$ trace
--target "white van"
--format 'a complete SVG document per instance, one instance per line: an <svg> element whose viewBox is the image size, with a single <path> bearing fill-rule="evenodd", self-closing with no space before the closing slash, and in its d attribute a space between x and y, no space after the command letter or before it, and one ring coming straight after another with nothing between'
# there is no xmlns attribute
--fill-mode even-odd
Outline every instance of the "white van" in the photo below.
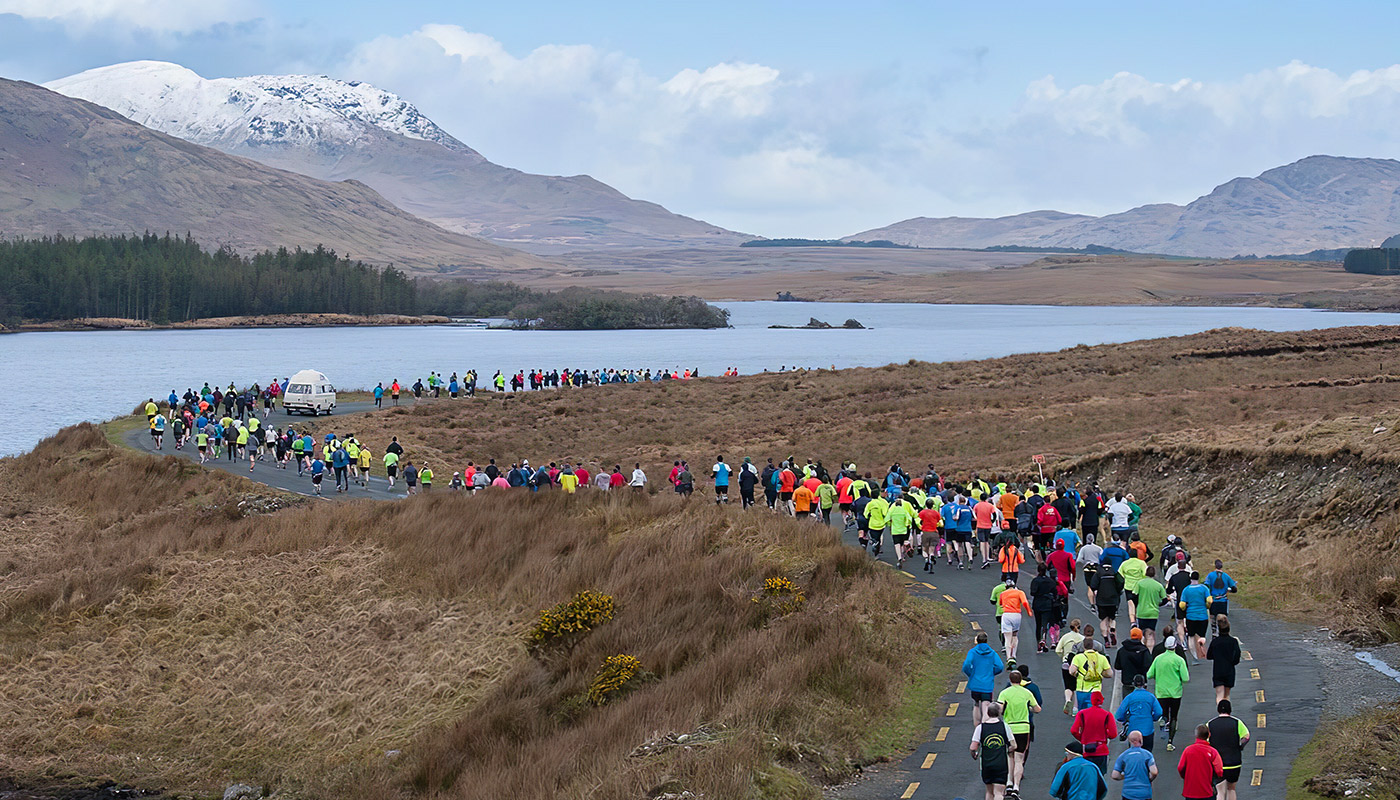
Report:
<svg viewBox="0 0 1400 800"><path fill-rule="evenodd" d="M331 414L336 404L336 395L334 387L323 373L312 370L301 370L290 378L283 398L283 410L289 414L294 413L309 414L314 416L322 413Z"/></svg>

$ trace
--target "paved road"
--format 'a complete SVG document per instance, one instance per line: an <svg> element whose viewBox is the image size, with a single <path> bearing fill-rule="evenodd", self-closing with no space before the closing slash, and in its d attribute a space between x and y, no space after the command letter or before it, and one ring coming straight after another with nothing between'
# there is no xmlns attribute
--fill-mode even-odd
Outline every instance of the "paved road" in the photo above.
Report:
<svg viewBox="0 0 1400 800"><path fill-rule="evenodd" d="M1284 798L1286 778L1293 758L1314 732L1322 705L1322 673L1317 659L1309 650L1295 643L1300 629L1235 606L1230 619L1246 653L1232 696L1234 715L1250 726L1252 739L1246 751L1239 798ZM833 795L850 800L921 800L978 800L984 796L979 769L967 751L973 728L968 694L952 691L945 697L924 741L903 760L870 768L862 781L833 791ZM1032 665L1031 678L1040 686L1045 702L1036 724L1036 741L1031 747L1021 794L1023 799L1048 797L1049 784L1063 756L1071 718L1062 714L1063 692L1058 659L1054 653L1036 654L1032 630L1020 643L1019 662ZM972 646L977 630L988 630L993 646L997 646L996 624L989 593L1000 576L996 566L964 572L940 562L933 575L922 572L922 561L906 562L908 586L915 594L948 603L964 622L963 651ZM1215 716L1210 661L1190 667L1191 679L1184 694L1175 753L1167 752L1160 731L1153 751L1161 774L1154 786L1154 798L1181 798L1181 781L1176 772L1176 761L1185 745L1190 743L1194 726ZM1087 607L1081 579L1072 598L1072 617L1098 620ZM1125 600L1118 624L1121 639L1128 629ZM1121 797L1121 783L1109 780L1109 798ZM1128 745L1112 741L1110 762ZM1105 703L1115 708L1122 689ZM889 545L881 561L893 561ZM997 691L1009 684L999 675ZM853 533L845 535L849 544L857 546ZM1023 571L1022 588L1029 586ZM1107 653L1112 662L1116 647Z"/></svg>
<svg viewBox="0 0 1400 800"><path fill-rule="evenodd" d="M226 456L207 462L206 466L249 478L272 487L313 497L312 486L309 475L298 475L294 464L281 470L271 458L256 465L250 474L248 460L230 461ZM324 432L353 433L353 415L374 411L373 401L340 403L334 415L314 417L286 414L278 408L264 422L281 430L290 424L295 431L309 424L319 441ZM329 470L323 481L323 497L332 500L354 498L394 499L406 496L405 484L399 479L393 492L389 491L382 463L382 453L376 453L374 471L378 477L372 477L367 488L356 485L347 493L337 494L334 489L334 476ZM198 452L191 443L175 451L172 437L167 434L161 451L156 450L147 430L137 429L127 433L124 439L128 447L158 455L172 455L198 462ZM447 475L439 477L438 488L444 488L452 476L449 470Z"/></svg>
<svg viewBox="0 0 1400 800"><path fill-rule="evenodd" d="M1235 606L1230 618L1247 654L1232 699L1236 716L1247 722L1253 737L1247 750L1239 793L1241 798L1283 798L1291 761L1315 730L1322 705L1322 668L1312 652L1298 644L1300 628ZM872 767L860 782L834 790L831 794L849 800L952 800L958 798L977 800L984 795L977 766L967 753L972 727L968 694L956 691L948 693L924 740L902 760ZM1029 666L1045 700L1028 761L1021 798L1045 797L1068 740L1070 717L1063 715L1059 661L1054 653L1036 654L1033 641L1023 642L1018 655ZM922 561L912 561L905 575L911 593L949 604L965 623L962 650L971 646L977 630L987 630L996 645L995 618L988 596L999 576L996 567L962 572L941 562L932 576L921 571ZM1193 666L1183 700L1176 753L1168 753L1160 734L1154 750L1161 774L1153 789L1157 798L1180 798L1181 782L1174 767L1183 747L1191 742L1193 726L1215 715L1210 662ZM299 494L311 495L310 478L263 462L250 474L246 463L224 459L208 466ZM368 487L337 495L330 475L324 485L326 500L353 498L395 499L405 497L402 481L391 494L383 477L372 478ZM373 411L373 402L344 403L334 416L315 418L315 431L353 431L353 423L334 424L349 415ZM1072 618L1097 619L1087 606L1081 581L1073 598ZM125 439L132 448L155 453L148 433L134 429ZM312 420L275 411L267 421L278 428ZM168 438L163 453L198 460L193 447L174 452ZM1128 630L1125 601L1117 629L1125 635ZM1110 798L1119 798L1121 784L1110 781ZM1126 748L1126 744L1112 743L1112 758ZM1115 709L1122 689L1109 698L1107 705ZM848 544L858 547L853 532L843 534ZM892 547L880 559L892 563ZM1033 640L1033 628L1023 639ZM1007 684L1002 675L997 690Z"/></svg>

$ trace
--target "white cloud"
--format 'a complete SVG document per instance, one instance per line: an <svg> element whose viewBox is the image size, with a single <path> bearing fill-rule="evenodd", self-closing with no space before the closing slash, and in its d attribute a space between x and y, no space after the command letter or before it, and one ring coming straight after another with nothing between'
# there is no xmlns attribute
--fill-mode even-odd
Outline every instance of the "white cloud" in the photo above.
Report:
<svg viewBox="0 0 1400 800"><path fill-rule="evenodd" d="M772 235L839 236L916 215L1000 215L1044 208L1107 214L1147 202L1186 202L1223 182L1316 153L1400 157L1393 124L1400 111L1400 65L1342 75L1297 61L1223 82L1180 76L1162 82L1124 71L1097 83L1063 86L1051 75L1029 82L1018 99L964 91L957 102L927 77L891 69L860 74L787 74L770 66L736 61L688 67L670 75L654 75L629 56L585 45L550 45L515 55L492 37L451 25L429 25L403 37L382 37L357 46L338 73L400 92L458 137L500 163L533 171L566 174L586 172L631 194L730 227Z"/></svg>
<svg viewBox="0 0 1400 800"><path fill-rule="evenodd" d="M0 0L0 14L12 14L28 19L55 21L78 30L90 30L100 25L113 25L119 28L143 29L163 33L175 33L202 30L219 23L245 21L254 17L252 5L246 0Z"/></svg>

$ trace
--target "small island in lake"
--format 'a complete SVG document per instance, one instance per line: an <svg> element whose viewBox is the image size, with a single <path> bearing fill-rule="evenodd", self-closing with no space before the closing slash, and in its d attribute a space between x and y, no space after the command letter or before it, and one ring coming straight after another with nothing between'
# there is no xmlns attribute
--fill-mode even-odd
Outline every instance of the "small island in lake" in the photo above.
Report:
<svg viewBox="0 0 1400 800"><path fill-rule="evenodd" d="M866 329L866 327L858 321L854 319L849 319L839 326L835 326L812 317L807 324L798 326L780 325L776 324L768 326L771 329L791 329L804 330L839 329Z"/></svg>

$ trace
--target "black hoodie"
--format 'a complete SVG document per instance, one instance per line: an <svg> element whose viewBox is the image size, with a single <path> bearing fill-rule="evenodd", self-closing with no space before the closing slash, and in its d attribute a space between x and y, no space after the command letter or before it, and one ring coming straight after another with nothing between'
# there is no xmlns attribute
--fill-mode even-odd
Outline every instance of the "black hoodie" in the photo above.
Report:
<svg viewBox="0 0 1400 800"><path fill-rule="evenodd" d="M1134 675L1141 675L1145 677L1153 658L1151 651L1140 640L1130 639L1122 644L1115 657L1114 666L1121 677L1123 687L1131 686Z"/></svg>

